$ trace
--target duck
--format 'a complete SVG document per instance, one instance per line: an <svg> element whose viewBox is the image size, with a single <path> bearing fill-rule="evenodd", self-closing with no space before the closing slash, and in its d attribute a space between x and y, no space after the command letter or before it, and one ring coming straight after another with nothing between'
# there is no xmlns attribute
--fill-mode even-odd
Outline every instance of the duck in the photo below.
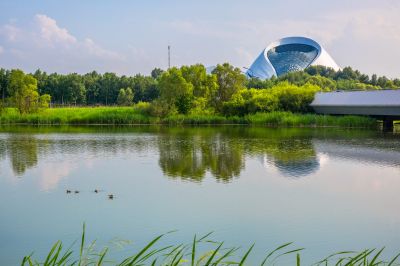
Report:
<svg viewBox="0 0 400 266"><path fill-rule="evenodd" d="M75 190L74 193L77 194L80 192L77 190Z"/></svg>
<svg viewBox="0 0 400 266"><path fill-rule="evenodd" d="M99 190L97 189L94 190L95 193L99 193Z"/></svg>
<svg viewBox="0 0 400 266"><path fill-rule="evenodd" d="M114 195L113 194L109 194L108 197L108 198L112 200L113 198L114 200Z"/></svg>
<svg viewBox="0 0 400 266"><path fill-rule="evenodd" d="M67 189L66 192L68 194L72 193L70 192L72 191Z"/></svg>

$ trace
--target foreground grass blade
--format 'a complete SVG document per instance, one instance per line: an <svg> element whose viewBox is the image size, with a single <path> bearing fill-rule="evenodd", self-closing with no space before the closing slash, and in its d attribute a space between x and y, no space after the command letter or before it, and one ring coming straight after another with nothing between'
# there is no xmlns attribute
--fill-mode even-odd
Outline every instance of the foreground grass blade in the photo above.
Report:
<svg viewBox="0 0 400 266"><path fill-rule="evenodd" d="M208 233L199 239L198 242L201 242L202 241L212 234L213 234L213 231L212 231Z"/></svg>
<svg viewBox="0 0 400 266"><path fill-rule="evenodd" d="M292 244L294 242L291 242L284 244L278 247L268 254L263 261L262 260L261 266L263 266L272 255L276 252Z"/></svg>
<svg viewBox="0 0 400 266"><path fill-rule="evenodd" d="M352 254L357 253L353 251L340 251L342 252L337 252L333 254L330 255L322 260L319 261L314 264L315 265L319 265L325 262L327 264L330 259L334 257L339 255Z"/></svg>
<svg viewBox="0 0 400 266"><path fill-rule="evenodd" d="M275 261L279 258L285 255L288 255L289 254L298 252L304 250L304 248L298 248L300 249L296 249L285 252L281 254L276 257L275 257L274 261Z"/></svg>
<svg viewBox="0 0 400 266"><path fill-rule="evenodd" d="M205 265L206 266L210 265L213 259L218 252L222 246L224 242L220 242L222 243L217 247L218 248L213 251L215 252L213 252L208 260Z"/></svg>
<svg viewBox="0 0 400 266"><path fill-rule="evenodd" d="M119 265L122 265L120 266L127 265L134 265L134 264L144 253L160 239L165 235L163 234L161 235L160 235L155 238L140 251L137 255L132 258L132 257L127 259Z"/></svg>
<svg viewBox="0 0 400 266"><path fill-rule="evenodd" d="M194 266L195 261L196 245L196 236L195 234L193 241L192 247L191 260L191 266Z"/></svg>
<svg viewBox="0 0 400 266"><path fill-rule="evenodd" d="M239 249L237 248L231 248L216 261L211 265L215 265L215 266L222 262L223 260L224 259L228 257L236 251Z"/></svg>
<svg viewBox="0 0 400 266"><path fill-rule="evenodd" d="M100 257L96 265L97 266L101 266L103 261L105 257L107 252L108 252L108 248L105 248L101 254L100 253Z"/></svg>
<svg viewBox="0 0 400 266"><path fill-rule="evenodd" d="M400 257L400 253L398 254L392 259L388 265L389 266L390 266L394 265L395 261Z"/></svg>
<svg viewBox="0 0 400 266"><path fill-rule="evenodd" d="M80 252L79 258L78 265L81 266L83 253L84 246L85 240L85 235L86 227L85 223L83 223L83 227L81 239Z"/></svg>
<svg viewBox="0 0 400 266"><path fill-rule="evenodd" d="M375 249L371 249L373 250L366 250L360 253L354 257L350 259L350 261L346 264L344 265L347 266L352 266L354 265L358 262L364 260L364 258L368 257L369 255L375 251Z"/></svg>
<svg viewBox="0 0 400 266"><path fill-rule="evenodd" d="M375 262L378 258L385 248L384 246L381 250L379 250L372 260L371 259L370 266L374 266L375 264ZM378 264L381 262L377 263Z"/></svg>
<svg viewBox="0 0 400 266"><path fill-rule="evenodd" d="M239 264L239 266L242 266L246 260L248 256L252 250L255 244L253 243L252 245L245 254Z"/></svg>

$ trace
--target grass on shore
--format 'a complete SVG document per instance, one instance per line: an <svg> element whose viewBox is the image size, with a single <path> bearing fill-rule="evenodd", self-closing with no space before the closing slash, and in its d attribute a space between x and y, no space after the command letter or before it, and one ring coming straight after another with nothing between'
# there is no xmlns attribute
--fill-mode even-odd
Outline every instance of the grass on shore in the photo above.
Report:
<svg viewBox="0 0 400 266"><path fill-rule="evenodd" d="M242 250L237 247L226 247L224 242L213 241L210 237L211 233L205 235L200 237L194 236L193 240L188 244L160 245L160 239L164 238L169 233L158 236L146 244L145 246L119 262L108 260L108 249L106 248L97 253L94 248L95 241L85 247L85 226L84 224L79 249L76 251L72 250L73 246L65 250L61 241L56 242L48 253L45 259L40 262L33 258L32 254L23 258L21 265L38 266L40 265L47 266L63 265L68 266L76 265L80 266L93 265L116 265L120 266L141 265L163 265L167 266L189 265L193 266L242 265L249 265L248 261L255 244L246 249ZM387 261L382 258L384 248L380 249L367 249L360 252L348 251L335 252L312 265L367 266L372 266L383 265L392 266L399 265L398 261L400 253L393 257ZM264 258L255 265L280 265L281 258L286 256L286 261L285 265L294 265L298 266L302 265L301 254L305 248L293 248L291 242L282 245L271 251L267 251ZM204 245L208 248L211 244L211 248L204 252Z"/></svg>
<svg viewBox="0 0 400 266"><path fill-rule="evenodd" d="M21 115L15 108L7 108L0 116L0 124L58 125L88 125L93 124L122 125L145 124L191 125L207 125L236 124L278 126L297 127L305 126L312 127L322 127L326 126L343 127L353 127L372 128L377 126L377 121L371 118L359 116L329 116L313 114L296 114L288 112L280 112L260 113L243 116L244 117L234 116L226 117L219 115L190 114L186 115L172 115L162 118L147 115L132 107L68 107L66 108L50 108L34 114L27 114Z"/></svg>

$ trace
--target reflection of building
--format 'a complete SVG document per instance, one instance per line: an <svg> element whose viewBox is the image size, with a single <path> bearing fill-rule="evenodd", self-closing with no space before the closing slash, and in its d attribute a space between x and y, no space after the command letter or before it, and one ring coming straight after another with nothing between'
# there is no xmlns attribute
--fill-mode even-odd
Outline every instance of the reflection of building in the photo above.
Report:
<svg viewBox="0 0 400 266"><path fill-rule="evenodd" d="M274 42L265 48L246 73L248 77L254 77L262 79L267 79L273 76L279 76L289 72L302 70L312 65L320 65L332 68L335 70L339 70L340 68L320 44L311 39L303 37L287 37Z"/></svg>
<svg viewBox="0 0 400 266"><path fill-rule="evenodd" d="M358 161L367 164L376 164L380 166L387 166L391 167L396 166L400 166L400 151L393 147L399 147L395 144L391 145L389 141L385 142L386 146L382 146L380 147L378 143L357 144L345 142L330 140L313 140L314 146L317 152L325 154L331 158L337 158L347 160Z"/></svg>
<svg viewBox="0 0 400 266"><path fill-rule="evenodd" d="M312 174L316 172L320 169L320 163L318 157L311 157L302 159L292 160L281 160L264 155L265 156L263 160L264 167L268 168L272 166L279 171L282 175L291 179L298 179Z"/></svg>
<svg viewBox="0 0 400 266"><path fill-rule="evenodd" d="M398 144L396 141L392 142L387 139L383 142L380 142L376 139L367 143L354 143L349 140L339 139L340 140L320 139L313 139L312 142L313 149L315 152L315 156L305 156L304 158L284 159L266 154L263 155L262 160L264 167L268 169L275 169L283 176L292 179L299 179L303 177L311 175L321 169L326 161L332 159L337 159L355 161L365 164L371 164L381 166L396 167L400 167L400 152L398 149Z"/></svg>

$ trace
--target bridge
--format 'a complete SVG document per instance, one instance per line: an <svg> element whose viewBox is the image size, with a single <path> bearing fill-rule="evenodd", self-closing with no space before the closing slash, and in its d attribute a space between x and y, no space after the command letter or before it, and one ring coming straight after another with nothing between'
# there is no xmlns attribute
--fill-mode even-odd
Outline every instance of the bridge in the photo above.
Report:
<svg viewBox="0 0 400 266"><path fill-rule="evenodd" d="M317 93L311 105L316 112L320 114L341 115L360 115L373 117L383 121L383 130L393 130L393 120L400 120L400 90L375 90L373 91L345 91L325 92Z"/></svg>

